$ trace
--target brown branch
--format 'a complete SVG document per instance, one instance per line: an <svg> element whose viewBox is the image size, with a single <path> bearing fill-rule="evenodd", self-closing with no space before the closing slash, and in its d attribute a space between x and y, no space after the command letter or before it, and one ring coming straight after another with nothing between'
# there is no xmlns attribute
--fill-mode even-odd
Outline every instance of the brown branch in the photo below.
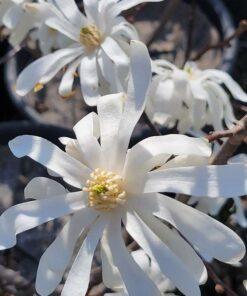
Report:
<svg viewBox="0 0 247 296"><path fill-rule="evenodd" d="M177 8L180 3L181 0L174 0L170 2L167 7L164 8L163 17L162 15L160 23L159 25L153 33L149 40L148 40L147 45L149 48L150 46L158 36L162 33L163 29L167 22L171 17L171 15L173 15Z"/></svg>
<svg viewBox="0 0 247 296"><path fill-rule="evenodd" d="M191 6L189 18L188 29L187 46L186 44L185 56L184 61L182 67L183 68L186 63L190 58L193 45L193 34L194 34L196 18L197 2L196 0L193 0Z"/></svg>
<svg viewBox="0 0 247 296"><path fill-rule="evenodd" d="M238 294L237 294L228 287L218 276L215 272L211 265L207 262L204 261L204 263L207 269L209 277L213 280L217 289L221 289L221 291L229 293L226 295L233 296L238 296Z"/></svg>
<svg viewBox="0 0 247 296"><path fill-rule="evenodd" d="M209 141L216 140L220 138L224 137L228 134L229 135L229 139L223 144L220 150L212 159L210 163L210 164L215 165L222 165L226 164L229 159L231 158L238 148L240 146L247 136L247 115L245 115L241 120L237 122L236 126L231 130L225 132L217 132L212 134L208 136Z"/></svg>
<svg viewBox="0 0 247 296"><path fill-rule="evenodd" d="M215 49L222 49L226 47L230 47L231 45L231 41L236 38L237 38L245 32L247 31L247 20L245 19L241 21L240 22L238 28L236 29L234 33L225 39L215 44L209 44L205 46L202 50L195 55L192 60L195 61L199 60L202 56L210 50Z"/></svg>

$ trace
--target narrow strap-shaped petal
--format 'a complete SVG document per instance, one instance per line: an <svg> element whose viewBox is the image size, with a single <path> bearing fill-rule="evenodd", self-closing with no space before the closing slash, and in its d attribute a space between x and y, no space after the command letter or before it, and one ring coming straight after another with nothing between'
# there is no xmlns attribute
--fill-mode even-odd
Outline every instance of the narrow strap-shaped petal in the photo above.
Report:
<svg viewBox="0 0 247 296"><path fill-rule="evenodd" d="M204 284L207 280L207 271L202 261L191 246L178 234L176 230L172 230L166 225L161 222L149 212L145 210L140 209L137 204L135 208L137 212L141 218L168 247L171 251L175 253L180 260L188 267L191 273L199 284ZM137 199L134 200L137 201Z"/></svg>
<svg viewBox="0 0 247 296"><path fill-rule="evenodd" d="M73 0L65 0L67 1L61 0L54 0L57 5L62 13L66 16L67 19L76 26L77 26L81 27L86 25L86 20L85 16L81 13L77 6L75 1Z"/></svg>
<svg viewBox="0 0 247 296"><path fill-rule="evenodd" d="M225 85L233 96L234 97L238 100L245 102L247 102L247 95L236 81L234 81L232 77L227 73L216 69L212 70L211 69L203 72L203 74L206 76L204 77L214 81L216 81L215 80L225 84Z"/></svg>
<svg viewBox="0 0 247 296"><path fill-rule="evenodd" d="M99 1L97 0L83 0L84 7L87 18L92 22L97 25L99 25L99 8L98 10Z"/></svg>
<svg viewBox="0 0 247 296"><path fill-rule="evenodd" d="M105 232L101 240L101 250L102 270L102 276L104 285L109 288L113 290L118 290L123 288L123 281L121 277L120 273L116 265L114 264L113 259L106 232Z"/></svg>
<svg viewBox="0 0 247 296"><path fill-rule="evenodd" d="M40 58L32 63L22 71L18 78L17 83L16 90L18 95L24 96L34 88L36 84L41 82L42 77L47 83L47 78L44 76L48 73L50 79L50 73L52 69L56 69L56 72L52 71L53 76L68 63L77 57L82 53L82 48L65 48L67 49L62 49L48 55Z"/></svg>
<svg viewBox="0 0 247 296"><path fill-rule="evenodd" d="M220 197L228 198L234 196L241 196L247 194L247 165L239 164L229 164L231 165L215 166L186 167L166 169L161 171L155 171L148 173L144 189L144 193L157 192L167 192L180 193L197 196Z"/></svg>
<svg viewBox="0 0 247 296"><path fill-rule="evenodd" d="M118 167L119 163L118 152L119 152L118 143L119 130L119 127L122 116L123 108L123 103L126 96L122 93L117 93L119 94L108 95L100 98L97 106L100 123L102 153L105 161L105 169L112 170L119 172Z"/></svg>
<svg viewBox="0 0 247 296"><path fill-rule="evenodd" d="M87 180L91 170L75 159L70 156L55 145L48 141L40 137L34 136L24 135L26 136L20 136L14 139L9 142L9 146L12 152L15 156L19 158L27 156L38 162L46 167L51 170L63 177L66 182L71 185L78 188L82 188L83 184Z"/></svg>
<svg viewBox="0 0 247 296"><path fill-rule="evenodd" d="M7 249L13 247L16 243L16 235L23 232L36 227L42 224L60 217L63 216L68 215L83 208L87 205L87 201L84 196L84 192L78 192L74 193L69 193L65 195L49 198L32 201L20 204L12 207L7 210L1 215L0 220L0 250Z"/></svg>
<svg viewBox="0 0 247 296"><path fill-rule="evenodd" d="M98 116L97 114L92 112L86 116L81 120L74 126L74 131L76 135L79 145L81 151L86 161L86 163L90 168L95 169L99 167L101 167L101 148L99 143L97 139L94 135L94 131L98 129L99 129L99 121Z"/></svg>
<svg viewBox="0 0 247 296"><path fill-rule="evenodd" d="M39 263L36 280L36 288L37 292L41 295L50 295L55 289L61 281L64 273L71 259L77 240L82 233L86 227L90 226L97 217L97 213L93 211L92 212L89 208L85 208L72 216L55 240L46 250L42 256Z"/></svg>
<svg viewBox="0 0 247 296"><path fill-rule="evenodd" d="M125 101L123 115L120 123L119 134L119 164L123 166L131 135L133 131L135 126L140 118L144 110L147 98L147 94L149 87L151 79L151 63L149 54L146 46L142 43L138 41L131 41L131 70L128 87L127 96Z"/></svg>
<svg viewBox="0 0 247 296"><path fill-rule="evenodd" d="M183 235L189 241L203 254L206 254L221 261L235 263L242 259L245 253L245 248L244 244L237 234L221 223L207 215L193 208L171 198L163 195L157 194L156 197L152 196L152 199L147 198L142 200L141 206L145 209L149 209L154 215L168 222L178 229Z"/></svg>
<svg viewBox="0 0 247 296"><path fill-rule="evenodd" d="M70 21L65 18L63 13L52 3L48 3L43 1L44 2L34 3L26 3L24 4L25 10L38 19L43 23L43 22L50 27L58 31L71 39L75 41L78 41L80 29L80 26L74 26Z"/></svg>
<svg viewBox="0 0 247 296"><path fill-rule="evenodd" d="M113 63L117 70L117 75L120 77L121 81L125 81L124 80L128 74L129 68L129 64L130 62L128 56L120 46L117 41L112 38L108 36L101 45L101 47L107 55L108 59L112 60Z"/></svg>
<svg viewBox="0 0 247 296"><path fill-rule="evenodd" d="M88 233L78 254L75 260L69 273L68 277L61 294L63 296L85 296L87 291L90 279L90 275L92 262L95 250L99 241L102 236L105 227L108 220L107 215L103 215L97 220Z"/></svg>
<svg viewBox="0 0 247 296"><path fill-rule="evenodd" d="M4 16L1 20L4 26L11 30L15 28L18 24L18 23L22 17L23 17L25 12L23 10L21 6L14 5L8 9Z"/></svg>
<svg viewBox="0 0 247 296"><path fill-rule="evenodd" d="M223 117L226 124L228 128L232 128L233 125L237 120L234 114L233 108L231 104L229 96L225 90L218 84L214 81L206 80L203 84L207 86L206 87L210 88L211 91L218 100L221 100L223 105L224 105L223 112ZM215 115L219 114L216 112L214 112ZM213 105L212 108L213 110Z"/></svg>
<svg viewBox="0 0 247 296"><path fill-rule="evenodd" d="M37 177L35 178L34 178L29 182L25 188L24 193L25 199L37 199L37 200L46 198L50 198L54 196L63 195L67 193L66 189L59 183L51 179L43 177Z"/></svg>
<svg viewBox="0 0 247 296"><path fill-rule="evenodd" d="M93 54L85 56L82 58L81 63L79 68L80 76L81 87L84 99L86 103L90 106L95 106L100 96L99 91L99 82L97 64L96 56L93 52Z"/></svg>
<svg viewBox="0 0 247 296"><path fill-rule="evenodd" d="M160 269L173 283L180 291L186 295L190 295L199 296L201 295L198 283L196 281L186 265L171 251L169 249L157 236L138 216L135 212L129 210L126 214L126 218L124 221L126 228L129 233L133 238L144 250L151 258L156 261Z"/></svg>
<svg viewBox="0 0 247 296"><path fill-rule="evenodd" d="M161 295L158 289L152 281L138 265L133 258L128 252L124 244L123 239L121 235L121 216L113 216L107 228L107 235L108 241L113 257L113 261L118 268L121 274L124 283L128 292L129 296L144 295L152 296L156 296Z"/></svg>
<svg viewBox="0 0 247 296"><path fill-rule="evenodd" d="M136 144L133 148L129 150L127 156L124 171L125 177L127 181L133 181L133 176L141 174L146 174L150 170L157 166L163 165L168 158L172 155L190 155L206 157L210 157L212 152L210 144L205 140L197 138L192 138L187 136L181 135L165 135L167 136L151 137L146 139Z"/></svg>
<svg viewBox="0 0 247 296"><path fill-rule="evenodd" d="M98 62L100 69L104 78L108 83L109 85L110 93L115 93L124 91L123 90L123 86L117 74L117 69L114 65L113 61L110 59L109 58L103 50L104 49L99 49L98 54L97 62Z"/></svg>
<svg viewBox="0 0 247 296"><path fill-rule="evenodd" d="M61 80L59 87L59 94L62 98L66 98L71 96L72 94L73 96L73 85L76 71L81 61L81 58L83 57L79 57L69 65L64 74Z"/></svg>

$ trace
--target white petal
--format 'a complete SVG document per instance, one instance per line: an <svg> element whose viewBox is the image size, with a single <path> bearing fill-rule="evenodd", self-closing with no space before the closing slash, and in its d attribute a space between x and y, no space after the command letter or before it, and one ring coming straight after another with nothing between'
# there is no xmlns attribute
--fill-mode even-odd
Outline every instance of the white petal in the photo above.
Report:
<svg viewBox="0 0 247 296"><path fill-rule="evenodd" d="M149 54L147 48L143 43L136 41L131 41L131 71L128 88L127 97L125 102L123 114L122 119L120 123L119 136L119 147L122 147L119 151L119 162L124 162L129 143L130 138L134 128L141 116L144 110L147 98L147 94L151 79L151 63Z"/></svg>
<svg viewBox="0 0 247 296"><path fill-rule="evenodd" d="M70 271L66 282L62 291L61 296L85 296L87 291L90 279L90 274L93 257L96 248L99 241L102 236L105 227L107 222L107 217L103 215L103 216L98 219L92 227L88 233L78 254L74 262Z"/></svg>
<svg viewBox="0 0 247 296"><path fill-rule="evenodd" d="M37 292L41 295L50 295L55 289L61 281L64 273L71 259L75 246L77 240L86 227L93 223L97 216L96 212L92 212L88 207L78 212L72 216L63 229L52 244L47 248L45 252L42 256L39 263L36 280L36 288Z"/></svg>
<svg viewBox="0 0 247 296"><path fill-rule="evenodd" d="M125 80L128 73L129 65L130 61L127 55L120 46L117 41L112 38L108 36L101 45L101 47L104 51L106 54L108 59L112 60L112 61L117 69L118 75L121 79L123 81Z"/></svg>
<svg viewBox="0 0 247 296"><path fill-rule="evenodd" d="M233 108L231 104L229 96L226 92L222 87L222 86L213 81L207 81L203 83L208 86L215 95L219 101L221 99L224 106L224 112L223 117L227 126L227 127L232 128L233 124L238 120L235 117L233 110ZM216 112L213 113L217 114Z"/></svg>
<svg viewBox="0 0 247 296"><path fill-rule="evenodd" d="M101 148L99 143L97 139L94 135L94 131L99 129L99 121L98 117L96 113L91 113L86 116L74 126L74 131L76 135L80 149L85 158L87 162L86 164L91 168L94 169L101 167Z"/></svg>
<svg viewBox="0 0 247 296"><path fill-rule="evenodd" d="M21 44L21 43L27 36L30 30L34 28L34 22L33 18L28 15L25 15L25 20L20 21L20 23L12 30L8 40L12 47L15 47Z"/></svg>
<svg viewBox="0 0 247 296"><path fill-rule="evenodd" d="M57 7L51 3L47 3L43 1L44 2L34 3L26 3L24 4L25 10L39 19L43 24L43 22L48 26L58 31L71 39L75 41L78 41L79 37L80 27L75 26L69 21L65 18L63 13L57 9ZM81 21L79 24L80 25Z"/></svg>
<svg viewBox="0 0 247 296"><path fill-rule="evenodd" d="M35 136L27 136L20 136L16 138L9 142L9 146L12 152L16 157L20 158L25 156L29 157L57 173L69 184L73 186L78 188L82 188L83 184L87 180L91 170L75 159L70 156L55 145L48 141L42 138Z"/></svg>
<svg viewBox="0 0 247 296"><path fill-rule="evenodd" d="M123 0L121 1L120 1L113 7L111 12L113 16L116 16L120 14L120 13L133 7L144 2L160 2L163 0L145 0L147 1L141 0Z"/></svg>
<svg viewBox="0 0 247 296"><path fill-rule="evenodd" d="M207 78L214 80L216 79L217 80L225 84L225 85L229 90L232 95L237 99L244 102L247 102L247 95L239 85L238 83L234 81L230 75L222 71L213 69L215 70L207 70L203 72Z"/></svg>
<svg viewBox="0 0 247 296"><path fill-rule="evenodd" d="M25 199L39 199L50 198L54 196L63 195L67 193L66 189L59 183L51 179L50 179L43 177L36 177L31 180L25 188L24 193Z"/></svg>
<svg viewBox="0 0 247 296"><path fill-rule="evenodd" d="M123 107L123 102L126 96L122 93L118 93L120 94L115 94L102 97L100 99L97 106L100 123L101 138L101 142L102 152L105 158L106 169L110 170L114 169L115 171L118 170L117 166L119 165L118 150L118 145L119 125L122 117Z"/></svg>
<svg viewBox="0 0 247 296"><path fill-rule="evenodd" d="M67 1L61 0L55 0L55 2L59 8L62 13L66 16L68 20L76 26L82 27L84 25L85 27L86 23L86 19L85 16L81 13L77 6L75 1L73 0L65 0Z"/></svg>
<svg viewBox="0 0 247 296"><path fill-rule="evenodd" d="M65 98L70 96L73 92L73 85L76 71L81 61L81 57L80 57L74 61L69 65L62 78L59 88L59 92L60 96L65 97Z"/></svg>
<svg viewBox="0 0 247 296"><path fill-rule="evenodd" d="M192 155L182 155L175 157L159 168L156 170L162 170L170 168L179 167L198 166L204 166L208 164L209 162L209 157L200 156Z"/></svg>
<svg viewBox="0 0 247 296"><path fill-rule="evenodd" d="M68 215L87 206L87 200L83 196L83 192L79 192L75 193L69 193L65 195L56 196L51 198L42 199L28 202L14 206L10 208L3 213L0 218L0 250L7 249L13 247L16 243L16 235L28 230L36 227L51 220L58 218L62 216Z"/></svg>
<svg viewBox="0 0 247 296"><path fill-rule="evenodd" d="M169 135L165 136L151 137L142 141L137 144L131 149L128 152L126 160L124 173L125 173L126 182L137 181L132 179L134 175L145 174L150 170L157 166L164 164L168 158L172 155L191 155L209 157L212 153L211 149L211 145L206 141L202 139L192 138L187 136L181 135Z"/></svg>
<svg viewBox="0 0 247 296"><path fill-rule="evenodd" d="M9 8L5 14L2 20L2 22L6 27L10 29L14 29L18 24L18 23L23 16L24 12L20 6L15 5Z"/></svg>
<svg viewBox="0 0 247 296"><path fill-rule="evenodd" d="M95 106L100 96L99 93L99 85L98 74L96 56L93 52L93 54L86 56L83 57L80 66L80 70L79 68L80 75L81 87L85 102L90 106Z"/></svg>
<svg viewBox="0 0 247 296"><path fill-rule="evenodd" d="M81 54L82 50L81 48L65 48L67 49L62 49L41 58L37 60L24 69L19 76L17 82L16 90L19 96L24 96L30 91L34 88L37 83L40 83L41 79L48 81L47 80L46 76L49 76L49 79L53 78L50 74L52 71L52 76L55 76L57 72L61 69L67 64ZM55 74L53 69L56 69Z"/></svg>
<svg viewBox="0 0 247 296"><path fill-rule="evenodd" d="M241 239L232 230L216 220L205 214L193 208L166 196L157 194L155 199L152 195L152 199L146 198L142 198L142 207L148 208L156 216L168 222L178 229L184 236L190 242L203 254L206 254L219 260L225 262L237 262L242 259L245 253L245 246Z"/></svg>
<svg viewBox="0 0 247 296"><path fill-rule="evenodd" d="M235 212L234 217L238 224L244 228L247 228L247 219L245 213L246 210L244 205L243 205L240 197L236 197L235 196L234 201L236 208L236 214Z"/></svg>
<svg viewBox="0 0 247 296"><path fill-rule="evenodd" d="M117 290L125 288L124 287L122 279L118 269L116 265L114 264L110 247L109 246L106 233L105 232L101 240L101 252L102 268L102 272L103 282L105 286L113 290Z"/></svg>
<svg viewBox="0 0 247 296"><path fill-rule="evenodd" d="M99 12L98 8L99 2L98 0L83 0L84 7L86 15L90 20L92 22L97 24L99 20Z"/></svg>
<svg viewBox="0 0 247 296"><path fill-rule="evenodd" d="M102 49L100 49L98 53L98 57L97 60L101 71L104 78L109 84L110 89L110 93L115 93L123 91L123 86L122 86L119 78L117 72L117 70L112 61L108 57Z"/></svg>
<svg viewBox="0 0 247 296"><path fill-rule="evenodd" d="M247 165L237 164L231 164L233 165L211 166L172 168L161 171L154 171L149 173L147 179L144 190L145 193L156 192L167 192L180 193L197 196L220 197L224 197L228 198L234 196L241 196L247 194Z"/></svg>
<svg viewBox="0 0 247 296"><path fill-rule="evenodd" d="M138 204L142 201L137 198L134 200L135 204L135 208L143 221L149 226L152 230L166 245L173 253L175 253L178 258L187 266L191 273L199 284L204 284L207 280L207 271L202 261L191 246L175 231L177 230L172 230L166 225L162 223L156 218L149 213L147 209L146 210L138 209Z"/></svg>
<svg viewBox="0 0 247 296"><path fill-rule="evenodd" d="M132 211L128 211L126 215L126 221L124 221L126 228L129 233L133 238L144 250L152 259L156 261L164 275L166 275L174 284L178 289L186 295L196 295L200 296L201 295L199 287L196 281L188 269L183 262L179 260L177 256L172 252L167 247L157 236L153 231L148 228L146 224Z"/></svg>
<svg viewBox="0 0 247 296"><path fill-rule="evenodd" d="M149 295L156 296L161 295L158 289L155 285L142 270L136 263L125 247L123 239L121 235L121 217L112 215L112 217L107 229L107 236L109 245L112 253L113 259L114 264L118 267L127 290L130 296L141 295Z"/></svg>
<svg viewBox="0 0 247 296"><path fill-rule="evenodd" d="M210 119L211 117L211 122L215 130L222 130L225 128L223 127L224 111L225 107L223 103L223 100L217 96L217 92L215 92L215 90L208 82L206 83L205 83L204 87L207 91L209 95L208 98L207 103L208 101L208 105L209 111L208 109L209 115Z"/></svg>

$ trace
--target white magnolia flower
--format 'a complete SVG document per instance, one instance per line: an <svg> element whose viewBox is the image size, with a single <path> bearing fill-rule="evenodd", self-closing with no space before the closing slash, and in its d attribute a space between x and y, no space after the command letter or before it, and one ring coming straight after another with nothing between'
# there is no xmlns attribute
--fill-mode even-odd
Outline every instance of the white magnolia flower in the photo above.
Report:
<svg viewBox="0 0 247 296"><path fill-rule="evenodd" d="M14 47L20 44L26 37L30 30L37 26L37 20L23 9L23 4L25 3L32 2L29 0L0 0L0 24L6 26L10 31L10 35L9 40L10 44Z"/></svg>
<svg viewBox="0 0 247 296"><path fill-rule="evenodd" d="M223 130L223 121L229 129L235 122L236 121L230 101L230 97L224 87L230 92L235 99L245 102L247 102L247 96L238 84L226 73L222 71L210 69L202 71L198 69L195 63L187 63L182 71L176 67L176 66L164 60L157 60L153 62L153 70L156 75L153 81L150 92L150 97L147 103L146 112L152 121L164 126L171 127L177 125L178 130L182 133L186 133L190 130L199 131L207 124L212 125L215 130Z"/></svg>
<svg viewBox="0 0 247 296"><path fill-rule="evenodd" d="M38 4L30 4L25 6L27 10L42 17L47 25L65 35L71 40L72 44L70 47L64 48L42 58L37 60L30 65L21 73L17 82L17 93L22 96L25 95L33 89L40 89L48 82L62 69L67 65L67 69L63 76L59 89L59 94L63 97L69 97L73 95L73 90L74 74L78 67L81 83L81 87L86 103L90 105L96 105L97 100L101 94L122 91L125 86L125 81L128 74L129 66L129 44L130 40L138 39L138 35L134 27L123 18L119 16L121 12L145 1L143 0L124 0L120 1L112 0L83 0L85 15L81 13L73 0L53 0L54 5L42 2ZM145 2L158 2L163 0L148 0Z"/></svg>
<svg viewBox="0 0 247 296"><path fill-rule="evenodd" d="M63 48L70 45L71 43L70 39L59 32L51 28L44 24L43 20L39 17L35 16L31 13L27 12L24 8L25 4L35 2L32 0L0 0L0 22L10 30L10 35L9 40L10 44L14 47L21 44L25 40L28 35L32 40L38 43L40 49L43 54L50 54L53 50ZM47 0L48 3L53 0Z"/></svg>
<svg viewBox="0 0 247 296"><path fill-rule="evenodd" d="M200 296L200 285L206 281L207 272L203 262L191 246L192 244L197 250L225 262L237 262L245 255L245 247L242 241L232 230L210 217L159 192L170 192L209 197L240 195L247 193L246 175L247 165L235 164L222 166L176 167L176 158L186 154L190 158L202 156L208 157L212 152L206 140L179 135L172 135L147 138L128 150L129 141L133 130L145 107L146 96L151 76L150 58L147 49L140 42L134 42L131 51L131 74L127 94L120 93L103 97L97 102L98 114L91 113L81 120L74 128L76 139L62 139L66 152L42 138L28 135L17 137L8 144L16 157L28 156L61 176L64 181L75 188L75 192L68 192L58 183L46 178L36 178L29 183L25 191L25 197L35 199L12 207L0 216L0 250L15 246L18 234L61 216L70 215L70 219L56 239L41 257L37 273L36 286L38 293L42 295L49 295L60 282L69 263L78 237L83 234L84 240L71 268L62 293L63 296L85 296L89 283L91 265L96 247L100 240L104 284L109 288L124 284L129 295L133 296L140 295L157 296L162 294L148 275L142 270L127 251L121 233L122 222L127 231L150 258L157 263L162 273L169 278L182 293L189 296ZM166 220L174 229L161 222Z"/></svg>
<svg viewBox="0 0 247 296"><path fill-rule="evenodd" d="M170 296L174 296L175 294L167 292L175 290L175 288L171 281L164 276L159 268L159 267L154 261L149 258L143 250L136 250L138 251L133 251L131 254L135 261L141 268L155 283L162 294L163 295ZM128 296L128 295L123 282L123 285L119 287L111 288L117 292L114 293L107 293L103 296Z"/></svg>
<svg viewBox="0 0 247 296"><path fill-rule="evenodd" d="M226 202L226 199L221 197L216 198L212 199L205 197L203 198L193 197L190 199L190 203L192 204L196 203L196 207L197 209L213 216L217 216L219 212L222 208ZM240 197L236 196L232 196L232 197L234 201L235 208L235 212L232 216L231 214L232 219L236 222L241 226L245 228L247 228L247 220L246 215L245 213L247 209L242 202ZM245 154L240 154L231 158L228 163L231 164L238 163L247 164L247 155ZM208 162L206 158L204 165Z"/></svg>

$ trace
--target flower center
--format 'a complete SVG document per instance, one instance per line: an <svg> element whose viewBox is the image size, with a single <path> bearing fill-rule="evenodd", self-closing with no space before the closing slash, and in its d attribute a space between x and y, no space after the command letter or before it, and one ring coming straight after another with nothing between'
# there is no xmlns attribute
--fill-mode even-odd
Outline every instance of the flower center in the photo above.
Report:
<svg viewBox="0 0 247 296"><path fill-rule="evenodd" d="M91 25L81 28L80 33L79 39L81 43L85 46L87 50L92 51L98 48L100 45L102 41L102 36L100 30L94 25Z"/></svg>
<svg viewBox="0 0 247 296"><path fill-rule="evenodd" d="M109 211L115 208L119 205L124 204L126 200L126 193L123 188L123 181L122 177L112 172L106 171L100 169L96 169L90 176L91 177L86 184L87 186L83 188L83 191L88 192L89 206L97 210L105 211Z"/></svg>

